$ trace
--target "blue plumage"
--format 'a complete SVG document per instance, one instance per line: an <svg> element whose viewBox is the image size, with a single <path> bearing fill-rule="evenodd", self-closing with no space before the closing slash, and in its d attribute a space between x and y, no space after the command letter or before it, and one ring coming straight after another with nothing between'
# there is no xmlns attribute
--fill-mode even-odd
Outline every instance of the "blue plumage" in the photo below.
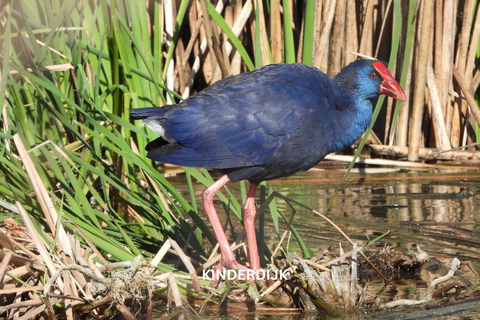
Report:
<svg viewBox="0 0 480 320"><path fill-rule="evenodd" d="M163 136L147 145L148 157L156 161L184 166L213 168L223 170L232 181L247 179L254 183L291 175L298 171L309 169L324 158L326 154L344 149L361 136L371 120L372 110L371 100L379 96L382 79L374 67L375 60L359 60L346 67L332 80L319 70L309 66L298 64L279 64L266 66L257 70L223 79L176 105L131 110L131 118L144 119L150 127Z"/></svg>

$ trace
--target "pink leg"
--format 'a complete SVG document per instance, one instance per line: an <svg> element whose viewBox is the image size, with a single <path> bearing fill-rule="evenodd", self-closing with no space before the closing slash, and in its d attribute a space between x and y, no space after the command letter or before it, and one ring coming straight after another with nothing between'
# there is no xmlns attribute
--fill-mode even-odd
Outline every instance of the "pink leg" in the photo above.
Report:
<svg viewBox="0 0 480 320"><path fill-rule="evenodd" d="M223 175L223 176L203 192L203 201L206 212L211 223L216 237L218 241L221 252L221 262L223 266L229 269L236 269L239 265L236 261L235 257L228 243L228 241L224 232L220 221L214 207L213 202L213 198L216 192L226 185L230 180L227 175Z"/></svg>
<svg viewBox="0 0 480 320"><path fill-rule="evenodd" d="M243 209L243 213L244 223L248 245L249 251L249 255L250 267L254 270L260 270L260 264L257 244L256 240L255 227L255 219L256 215L255 202L255 196L257 185L252 183L249 190Z"/></svg>

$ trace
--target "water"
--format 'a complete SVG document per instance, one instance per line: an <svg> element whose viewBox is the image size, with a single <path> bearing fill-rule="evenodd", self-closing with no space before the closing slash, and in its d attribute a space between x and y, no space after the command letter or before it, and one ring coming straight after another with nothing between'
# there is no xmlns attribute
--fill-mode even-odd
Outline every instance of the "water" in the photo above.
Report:
<svg viewBox="0 0 480 320"><path fill-rule="evenodd" d="M479 289L480 251L480 170L454 169L405 170L382 168L354 169L335 197L335 192L344 174L344 168L324 163L324 168L317 168L313 172L301 173L287 179L271 181L272 189L323 213L331 202L327 215L350 237L360 245L385 233L390 233L366 250L374 261L376 251L387 248L408 256L419 247L430 255L430 262L415 268L396 268L399 270L384 270L391 283L387 285L367 267L363 272L361 281L368 284L370 291L378 293L383 303L398 299L424 299L428 286L432 280L446 273L454 256L461 261L460 270L451 282L455 287L429 303L432 307L436 304L474 298L478 295L474 291ZM322 219L304 208L298 207L292 223L317 258L328 248L335 253L340 243L346 252L352 247L338 232ZM269 248L275 247L284 231L289 229L287 223L281 221L277 235L271 216L268 212L265 216L265 239ZM465 320L480 312L475 302L470 305L461 304L449 316L451 320L457 317L456 310L460 308ZM423 307L411 308L414 318L439 318L439 310L426 312ZM371 313L369 317L380 318L398 316L397 310ZM290 219L291 209L280 199L277 207ZM239 199L239 184L230 184L235 196ZM299 251L298 246L292 238L289 250ZM196 193L200 196L203 187L198 184ZM376 261L382 264L388 257L383 256ZM246 313L238 315L241 319L251 317ZM257 313L256 318L267 319ZM288 315L285 319L299 316ZM420 309L424 314L418 314Z"/></svg>

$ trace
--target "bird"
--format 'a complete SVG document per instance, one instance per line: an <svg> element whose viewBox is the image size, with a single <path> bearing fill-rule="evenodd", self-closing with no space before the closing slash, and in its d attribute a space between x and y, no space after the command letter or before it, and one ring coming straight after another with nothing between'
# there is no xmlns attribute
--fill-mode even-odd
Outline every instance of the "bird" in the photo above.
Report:
<svg viewBox="0 0 480 320"><path fill-rule="evenodd" d="M256 271L261 269L255 232L255 195L258 184L264 181L291 176L297 172L307 170L320 162L327 154L343 150L358 140L368 127L372 117L372 101L382 94L397 100L406 101L405 94L384 63L378 60L362 59L352 62L331 79L317 68L303 64L271 64L252 71L228 77L218 81L179 103L160 107L150 107L130 109L131 120L143 120L145 125L160 136L146 145L147 157L158 162L188 167L218 169L223 175L202 193L203 204L220 247L221 260L217 268L235 269L240 268ZM229 182L235 182L248 179L250 186L242 211L248 247L249 267L239 264L231 249L213 204L214 195Z"/></svg>

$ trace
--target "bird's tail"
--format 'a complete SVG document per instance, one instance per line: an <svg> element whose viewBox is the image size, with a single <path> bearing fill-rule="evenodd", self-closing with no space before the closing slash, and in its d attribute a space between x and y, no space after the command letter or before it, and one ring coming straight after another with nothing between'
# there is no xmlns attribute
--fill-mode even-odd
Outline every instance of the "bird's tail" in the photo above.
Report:
<svg viewBox="0 0 480 320"><path fill-rule="evenodd" d="M161 118L169 108L165 107L149 107L147 108L141 108L131 109L130 112L130 118L133 120L137 120L149 118Z"/></svg>

